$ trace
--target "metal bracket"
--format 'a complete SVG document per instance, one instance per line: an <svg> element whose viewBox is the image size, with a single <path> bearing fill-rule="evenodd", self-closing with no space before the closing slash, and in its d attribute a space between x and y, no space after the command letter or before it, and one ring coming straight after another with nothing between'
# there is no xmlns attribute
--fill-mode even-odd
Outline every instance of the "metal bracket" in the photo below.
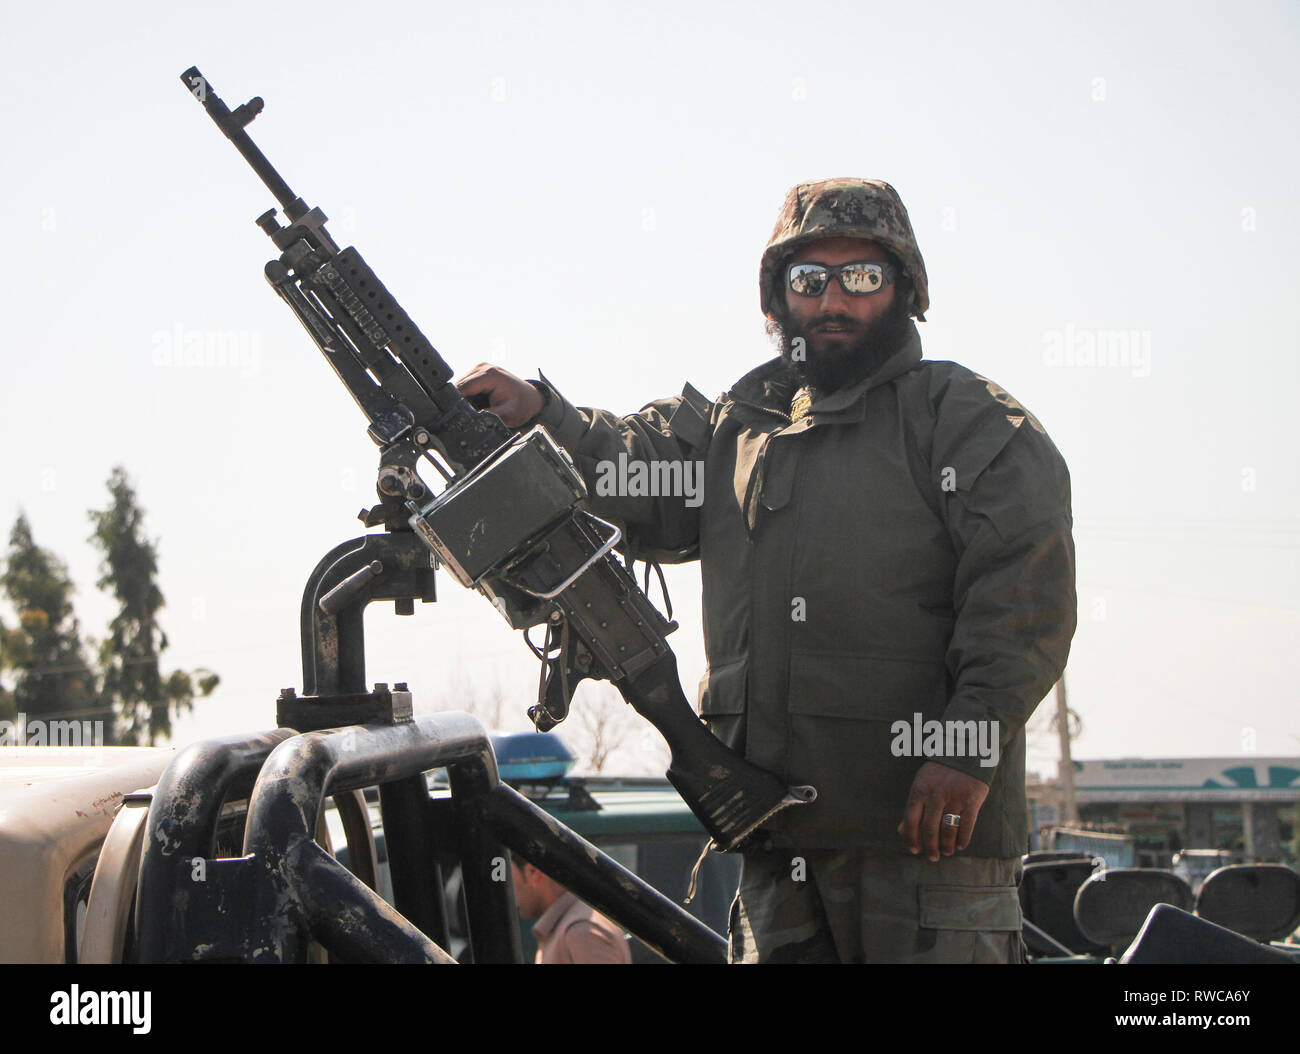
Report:
<svg viewBox="0 0 1300 1054"><path fill-rule="evenodd" d="M574 510L590 520L607 528L612 532L612 537L603 544L575 571L558 586L548 591L535 591L518 582L510 583L525 592L541 599L553 599L574 583L580 576L603 558L622 538L622 530L615 525L603 520L584 510ZM488 577L490 571L473 584L477 587L482 580ZM507 566L502 573L503 577L508 574L511 568ZM525 560L532 556L531 551L521 559Z"/></svg>

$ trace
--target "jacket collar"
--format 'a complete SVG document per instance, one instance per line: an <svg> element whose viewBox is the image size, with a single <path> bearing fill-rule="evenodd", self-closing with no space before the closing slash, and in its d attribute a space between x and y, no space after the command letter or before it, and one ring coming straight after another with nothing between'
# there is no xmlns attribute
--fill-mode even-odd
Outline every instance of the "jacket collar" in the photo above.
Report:
<svg viewBox="0 0 1300 1054"><path fill-rule="evenodd" d="M574 893L566 890L544 911L532 928L532 933L539 943L546 941L550 936L564 916L578 903L578 899Z"/></svg>

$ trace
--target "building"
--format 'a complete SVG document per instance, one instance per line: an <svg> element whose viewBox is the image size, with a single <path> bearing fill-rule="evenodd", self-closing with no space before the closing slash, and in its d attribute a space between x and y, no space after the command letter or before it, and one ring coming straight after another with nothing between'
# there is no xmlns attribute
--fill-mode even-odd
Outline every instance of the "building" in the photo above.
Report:
<svg viewBox="0 0 1300 1054"><path fill-rule="evenodd" d="M1300 758L1165 758L1074 761L1079 825L1133 835L1140 865L1168 867L1173 854L1183 849L1226 849L1245 862L1283 862L1295 865L1300 845ZM1027 783L1035 848L1044 829L1062 821L1060 789L1056 782L1031 779Z"/></svg>

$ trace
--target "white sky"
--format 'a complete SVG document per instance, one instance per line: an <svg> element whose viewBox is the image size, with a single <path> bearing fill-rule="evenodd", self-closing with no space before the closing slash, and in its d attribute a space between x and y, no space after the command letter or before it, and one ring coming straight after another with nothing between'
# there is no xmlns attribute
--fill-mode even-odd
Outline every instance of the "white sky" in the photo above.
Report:
<svg viewBox="0 0 1300 1054"><path fill-rule="evenodd" d="M25 509L38 542L69 561L84 630L102 633L113 608L98 593L87 508L103 506L112 465L127 467L160 545L169 666L213 667L223 686L177 727L176 741L273 724L276 690L300 682L296 616L304 578L327 549L360 531L352 516L371 499L376 457L359 412L260 273L274 249L251 221L274 202L177 79L193 63L231 107L257 94L268 102L250 132L298 194L327 211L337 241L355 244L458 373L485 359L532 377L538 366L575 402L627 413L690 382L713 396L770 354L756 300L757 260L788 185L840 174L889 179L907 202L930 273L933 308L921 330L928 358L952 358L998 381L1039 416L1072 467L1081 620L1068 672L1071 703L1085 723L1075 756L1299 755L1300 493L1293 464L1296 445L1300 15L1293 4L915 4L900 12L851 4L552 4L326 3L26 7L9 15L0 48L4 349L0 361L0 416L5 426L0 527ZM535 663L483 600L441 577L442 600L401 621L377 607L369 614L371 680L411 681L420 710L497 681L519 728L536 683ZM695 569L670 573L683 628L673 639L690 696L703 666ZM1053 350L1117 331L1132 335L1131 357L1108 367L1060 363ZM177 340L235 332L233 360L169 364ZM1031 767L1051 764L1053 737L1031 740Z"/></svg>

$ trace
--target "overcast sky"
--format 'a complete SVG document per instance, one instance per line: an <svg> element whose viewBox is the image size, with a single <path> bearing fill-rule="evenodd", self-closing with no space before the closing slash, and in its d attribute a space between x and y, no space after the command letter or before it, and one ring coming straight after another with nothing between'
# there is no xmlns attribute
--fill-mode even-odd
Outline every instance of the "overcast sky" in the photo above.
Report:
<svg viewBox="0 0 1300 1054"><path fill-rule="evenodd" d="M842 174L889 180L907 202L930 275L932 307L921 330L927 358L956 360L996 380L1037 414L1070 464L1074 493L1081 616L1066 679L1083 726L1076 757L1299 755L1300 489L1296 472L1300 17L1294 4L916 4L899 11L848 3L782 4L346 4L307 4L28 6L9 14L0 47L4 167L0 410L5 430L0 526L25 510L38 541L69 562L84 630L101 634L113 609L98 593L87 508L103 506L111 467L127 468L159 544L169 666L213 668L223 685L176 729L176 741L273 724L277 689L300 683L296 614L305 578L326 550L361 531L353 516L372 499L376 457L361 415L260 272L274 248L251 221L274 201L177 79L193 63L231 106L260 94L267 108L249 130L294 190L329 215L335 240L356 246L458 373L485 359L530 377L539 368L575 402L627 413L690 382L713 397L771 353L757 305L757 261L787 187ZM411 682L420 710L499 683L517 728L536 686L535 662L486 603L442 576L440 601L401 621L378 605L368 615L370 679ZM682 628L673 639L690 697L703 666L696 568L669 574ZM1051 768L1053 737L1032 739L1030 765Z"/></svg>

